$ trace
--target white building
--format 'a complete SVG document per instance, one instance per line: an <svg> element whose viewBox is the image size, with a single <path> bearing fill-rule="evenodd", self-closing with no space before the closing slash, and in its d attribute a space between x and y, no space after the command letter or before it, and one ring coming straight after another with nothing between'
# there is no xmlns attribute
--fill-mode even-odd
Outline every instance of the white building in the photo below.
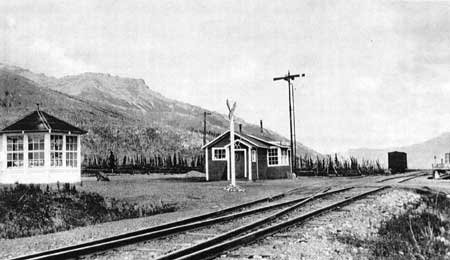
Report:
<svg viewBox="0 0 450 260"><path fill-rule="evenodd" d="M42 111L38 110L0 131L0 183L7 184L16 183L54 183L58 182L65 183L81 182L81 136L87 132Z"/></svg>

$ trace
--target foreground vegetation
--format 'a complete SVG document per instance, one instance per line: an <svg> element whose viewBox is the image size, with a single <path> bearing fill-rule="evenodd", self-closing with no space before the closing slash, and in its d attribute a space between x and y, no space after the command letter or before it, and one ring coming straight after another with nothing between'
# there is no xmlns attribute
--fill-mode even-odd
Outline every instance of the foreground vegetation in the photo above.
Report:
<svg viewBox="0 0 450 260"><path fill-rule="evenodd" d="M144 205L133 204L125 201L112 198L105 198L97 193L91 192L79 192L75 187L65 183L61 188L59 184L53 188L47 186L42 190L40 186L34 185L16 185L3 188L0 192L0 238L14 238L56 232L70 229L72 228L128 218L133 218L147 216L167 212L172 212L178 210L178 205L174 203L164 203L160 201Z"/></svg>
<svg viewBox="0 0 450 260"><path fill-rule="evenodd" d="M379 238L373 245L373 251L374 259L384 258L391 259L446 259L450 258L450 202L448 198L442 194L434 195L427 194L423 196L416 208L409 209L403 214L395 217L384 223L379 230Z"/></svg>

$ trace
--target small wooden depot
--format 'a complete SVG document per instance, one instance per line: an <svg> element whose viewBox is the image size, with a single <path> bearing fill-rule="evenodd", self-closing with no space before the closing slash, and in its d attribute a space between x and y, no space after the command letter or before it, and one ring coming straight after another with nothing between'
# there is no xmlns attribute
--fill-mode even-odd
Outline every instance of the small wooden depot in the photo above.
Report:
<svg viewBox="0 0 450 260"><path fill-rule="evenodd" d="M206 181L223 180L231 180L231 145L234 145L236 179L245 180L270 179L287 178L291 172L290 157L290 151L289 146L281 144L279 141L268 140L265 138L242 133L243 132L234 133L233 144L230 143L230 131L226 131L221 135L203 146L205 153Z"/></svg>
<svg viewBox="0 0 450 260"><path fill-rule="evenodd" d="M34 183L73 183L81 181L81 136L87 132L40 110L36 110L13 124L0 131L0 183L4 184L21 183L27 184Z"/></svg>

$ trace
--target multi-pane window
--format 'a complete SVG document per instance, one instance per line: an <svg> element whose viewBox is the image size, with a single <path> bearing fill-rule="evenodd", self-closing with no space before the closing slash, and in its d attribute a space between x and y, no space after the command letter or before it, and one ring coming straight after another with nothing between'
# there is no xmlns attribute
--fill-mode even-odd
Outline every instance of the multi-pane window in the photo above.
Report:
<svg viewBox="0 0 450 260"><path fill-rule="evenodd" d="M23 147L23 136L8 136L7 139L7 166L8 168L19 167L23 167L24 156Z"/></svg>
<svg viewBox="0 0 450 260"><path fill-rule="evenodd" d="M40 167L44 166L44 135L30 135L28 138L28 157L29 167Z"/></svg>
<svg viewBox="0 0 450 260"><path fill-rule="evenodd" d="M213 149L213 160L226 160L226 152L225 148L216 148L218 149Z"/></svg>
<svg viewBox="0 0 450 260"><path fill-rule="evenodd" d="M268 153L268 165L278 165L279 161L278 160L278 148L269 148Z"/></svg>
<svg viewBox="0 0 450 260"><path fill-rule="evenodd" d="M77 158L78 148L77 137L75 136L66 136L66 166L69 167L77 167Z"/></svg>
<svg viewBox="0 0 450 260"><path fill-rule="evenodd" d="M63 147L63 136L61 135L51 135L50 142L50 165L56 167L61 167L62 165L62 159L63 151L62 153Z"/></svg>
<svg viewBox="0 0 450 260"><path fill-rule="evenodd" d="M288 165L288 150L286 149L281 149L281 165Z"/></svg>

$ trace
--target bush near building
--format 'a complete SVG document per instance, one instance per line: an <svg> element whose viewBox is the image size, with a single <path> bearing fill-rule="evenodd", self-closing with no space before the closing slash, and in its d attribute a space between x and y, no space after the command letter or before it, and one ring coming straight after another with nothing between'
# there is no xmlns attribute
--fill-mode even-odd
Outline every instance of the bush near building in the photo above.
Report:
<svg viewBox="0 0 450 260"><path fill-rule="evenodd" d="M52 189L48 185L43 189L37 185L24 185L18 184L0 189L0 238L14 238L56 232L70 229L76 227L89 225L128 218L133 218L147 216L167 212L172 212L178 210L178 205L173 203L165 203L161 201L145 205L145 206L134 204L112 198L105 198L98 194L93 192L78 192L75 187L65 183L61 188L58 183L57 187Z"/></svg>

